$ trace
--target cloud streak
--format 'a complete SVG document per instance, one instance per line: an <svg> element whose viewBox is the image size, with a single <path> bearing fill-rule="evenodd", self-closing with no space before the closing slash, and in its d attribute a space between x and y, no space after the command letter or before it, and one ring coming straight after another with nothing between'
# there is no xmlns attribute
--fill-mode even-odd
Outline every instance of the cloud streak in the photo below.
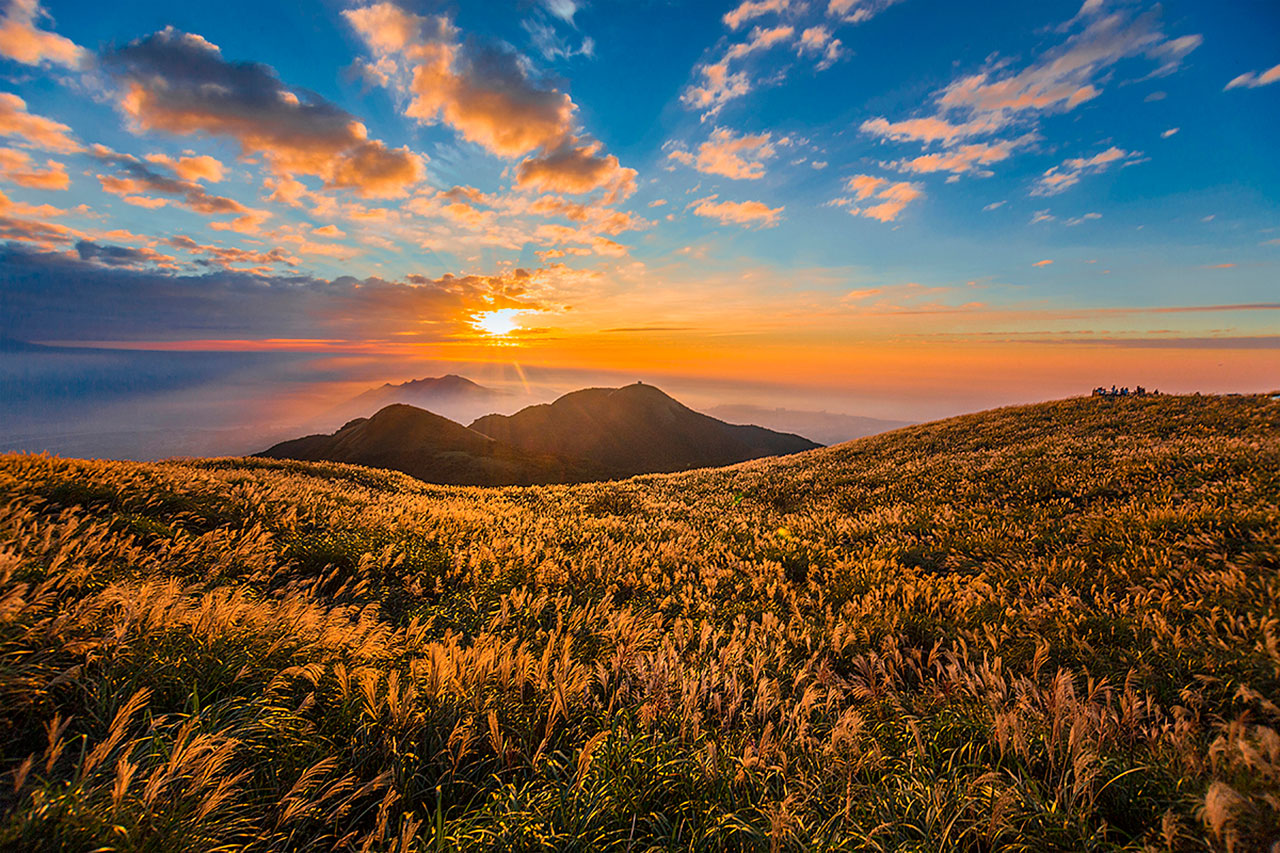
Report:
<svg viewBox="0 0 1280 853"><path fill-rule="evenodd" d="M1246 72L1230 80L1224 87L1224 91L1236 88L1258 88L1280 81L1280 63L1262 72Z"/></svg>
<svg viewBox="0 0 1280 853"><path fill-rule="evenodd" d="M1076 185L1085 174L1100 174L1117 164L1128 164L1136 162L1141 156L1140 152L1129 151L1113 146L1088 158L1069 158L1060 165L1052 167L1042 174L1031 191L1032 196L1048 196L1060 193Z"/></svg>

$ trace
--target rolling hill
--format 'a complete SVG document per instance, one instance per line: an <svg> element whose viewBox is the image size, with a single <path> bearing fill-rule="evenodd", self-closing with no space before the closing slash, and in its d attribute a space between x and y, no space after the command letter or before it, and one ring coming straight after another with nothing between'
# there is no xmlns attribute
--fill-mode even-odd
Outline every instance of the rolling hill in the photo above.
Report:
<svg viewBox="0 0 1280 853"><path fill-rule="evenodd" d="M440 416L406 405L392 405L367 418L355 419L331 435L314 435L280 443L259 454L264 457L347 462L402 471L429 482L460 485L504 485L577 482L729 464L765 456L799 452L820 446L798 436L777 433L758 427L734 426L692 411L654 387L638 384L619 389L590 389L565 395L552 404L529 407L511 416L490 415L477 420L468 428Z"/></svg>
<svg viewBox="0 0 1280 853"><path fill-rule="evenodd" d="M457 485L523 485L543 483L581 481L599 472L588 466L552 456L527 452L503 443L433 413L409 405L393 404L375 413L372 417L353 420L331 435L312 435L280 443L258 455L270 458L345 462L400 471L428 482Z"/></svg>
<svg viewBox="0 0 1280 853"><path fill-rule="evenodd" d="M1074 399L1002 409L916 426L809 453L619 482L485 489L430 485L402 474L339 463L236 458L137 463L0 456L0 774L0 850L150 849L609 850L1269 850L1280 828L1280 404L1264 396Z"/></svg>

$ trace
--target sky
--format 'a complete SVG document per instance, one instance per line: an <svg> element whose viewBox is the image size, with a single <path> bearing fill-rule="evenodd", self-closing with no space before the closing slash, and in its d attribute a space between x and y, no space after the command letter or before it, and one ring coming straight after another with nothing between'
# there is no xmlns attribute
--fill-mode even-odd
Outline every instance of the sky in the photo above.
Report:
<svg viewBox="0 0 1280 853"><path fill-rule="evenodd" d="M15 343L148 353L146 364L178 364L177 352L210 356L150 389L173 396L268 361L293 384L400 380L458 369L473 374L642 379L673 384L708 402L774 402L910 420L1077 393L1112 383L1211 393L1280 388L1280 7L1275 2L929 2L925 0L758 0L682 3L653 0L487 0L483 2L93 2L9 0L0 28L0 337L8 343L7 389L48 378ZM60 384L62 399L89 399L94 387Z"/></svg>

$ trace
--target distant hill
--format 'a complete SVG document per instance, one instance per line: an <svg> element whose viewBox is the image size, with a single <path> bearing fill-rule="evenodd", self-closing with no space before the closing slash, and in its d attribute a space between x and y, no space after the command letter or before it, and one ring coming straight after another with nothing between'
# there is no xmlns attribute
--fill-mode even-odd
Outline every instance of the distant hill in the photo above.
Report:
<svg viewBox="0 0 1280 853"><path fill-rule="evenodd" d="M339 423L375 412L389 405L402 404L418 407L463 423L511 404L511 394L484 386L459 375L449 374L444 376L417 379L395 384L387 383L364 392L339 406L328 416L330 423Z"/></svg>
<svg viewBox="0 0 1280 853"><path fill-rule="evenodd" d="M735 426L691 410L653 386L638 384L616 389L586 389L563 396L553 403L528 407L511 416L487 415L467 427L427 411L401 403L385 407L370 418L356 418L331 435L313 435L280 443L258 455L266 457L345 462L402 471L429 482L448 484L501 485L576 482L726 465L757 458L794 453L821 446L807 439L754 426Z"/></svg>
<svg viewBox="0 0 1280 853"><path fill-rule="evenodd" d="M382 407L396 403L401 403L425 408L431 404L454 400L489 400L505 396L502 392L478 384L464 377L452 373L441 377L418 379L396 384L387 383L358 395L350 403L354 405Z"/></svg>
<svg viewBox="0 0 1280 853"><path fill-rule="evenodd" d="M528 451L582 459L624 475L666 472L727 465L756 458L789 454L822 446L798 435L781 433L756 426L736 426L689 409L654 386L638 383L620 388L593 388L572 392L549 404L530 406L510 416L489 415L472 422L471 429Z"/></svg>
<svg viewBox="0 0 1280 853"><path fill-rule="evenodd" d="M909 426L911 422L848 415L823 411L808 411L750 405L723 405L708 409L707 414L730 423L741 424L754 424L775 430L803 435L828 446Z"/></svg>
<svg viewBox="0 0 1280 853"><path fill-rule="evenodd" d="M344 462L401 471L429 482L456 485L521 485L581 481L598 472L586 465L512 447L431 412L408 405L396 404L380 409L373 417L355 419L331 435L311 435L278 444L256 455L269 458Z"/></svg>

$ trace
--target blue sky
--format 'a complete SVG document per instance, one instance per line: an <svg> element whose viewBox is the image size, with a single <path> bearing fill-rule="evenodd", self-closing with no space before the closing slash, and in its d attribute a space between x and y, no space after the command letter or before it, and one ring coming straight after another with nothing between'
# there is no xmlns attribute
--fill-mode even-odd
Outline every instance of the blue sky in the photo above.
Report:
<svg viewBox="0 0 1280 853"><path fill-rule="evenodd" d="M4 337L47 342L197 349L310 349L485 362L515 359L545 366L778 378L819 361L818 385L872 369L901 383L916 373L981 384L1004 371L1019 375L1023 395L1089 382L1108 363L1132 377L1224 389L1273 381L1280 364L1280 163L1280 7L1268 2L939 3L922 0L754 0L724 4L555 0L472 3L264 2L91 4L62 0L10 2L0 33L3 258L0 269ZM491 335L483 318L500 310L513 332Z"/></svg>

